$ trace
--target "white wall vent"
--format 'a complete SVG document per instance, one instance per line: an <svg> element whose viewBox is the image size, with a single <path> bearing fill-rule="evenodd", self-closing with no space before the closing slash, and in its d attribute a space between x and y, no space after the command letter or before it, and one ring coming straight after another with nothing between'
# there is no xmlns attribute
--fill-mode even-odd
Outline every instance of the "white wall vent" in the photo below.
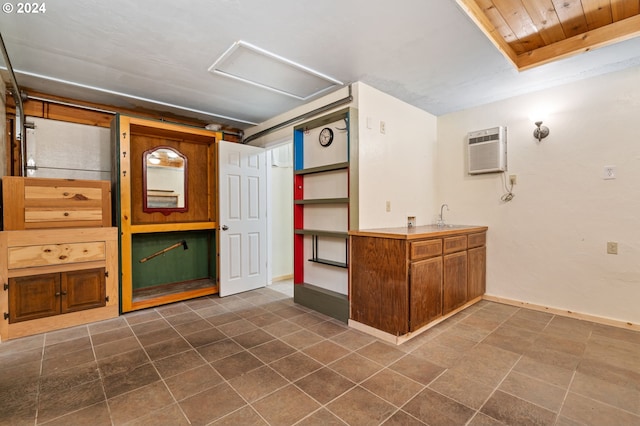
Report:
<svg viewBox="0 0 640 426"><path fill-rule="evenodd" d="M503 126L477 131L468 133L468 174L476 174L502 172L507 170L507 129Z"/></svg>

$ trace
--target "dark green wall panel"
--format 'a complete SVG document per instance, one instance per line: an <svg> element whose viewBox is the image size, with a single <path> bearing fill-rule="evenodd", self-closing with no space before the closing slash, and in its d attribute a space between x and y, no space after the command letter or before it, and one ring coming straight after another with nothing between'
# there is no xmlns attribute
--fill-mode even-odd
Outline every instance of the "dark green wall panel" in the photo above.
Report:
<svg viewBox="0 0 640 426"><path fill-rule="evenodd" d="M213 231L190 231L188 232L176 232L141 234L133 234L132 239L132 278L133 290L153 286L187 281L206 278L215 278L215 235ZM140 260L176 243L186 240L188 250L179 247L141 263Z"/></svg>

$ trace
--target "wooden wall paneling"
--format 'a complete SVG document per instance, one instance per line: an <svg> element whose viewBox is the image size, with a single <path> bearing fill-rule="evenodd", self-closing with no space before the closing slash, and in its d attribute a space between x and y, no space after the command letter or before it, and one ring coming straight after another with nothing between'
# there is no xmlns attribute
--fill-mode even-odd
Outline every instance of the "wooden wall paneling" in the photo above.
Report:
<svg viewBox="0 0 640 426"><path fill-rule="evenodd" d="M543 40L529 15L525 14L519 13L523 5L519 2L515 2L511 0L491 0L501 12L503 17L516 36L520 43L524 46L526 51L529 51L546 45Z"/></svg>
<svg viewBox="0 0 640 426"><path fill-rule="evenodd" d="M407 249L405 241L382 238L360 237L351 237L351 259L359 259L350 265L351 279L368 285L352 287L350 293L352 319L395 335L404 334L408 331L407 317L408 311L407 267L405 261L407 257Z"/></svg>
<svg viewBox="0 0 640 426"><path fill-rule="evenodd" d="M205 222L210 220L211 205L209 171L210 161L208 157L209 150L207 145L193 142L187 139L175 140L143 135L133 134L131 140L131 199L133 216L132 224L170 223L191 222ZM158 146L168 146L175 149L187 157L187 193L188 211L180 213L176 212L166 215L160 212L147 213L143 212L143 162L142 158L144 152Z"/></svg>
<svg viewBox="0 0 640 426"><path fill-rule="evenodd" d="M408 318L409 314L409 290L407 285L408 277L408 271L407 266L404 260L408 258L409 247L406 241L400 240L382 239L383 243L380 248L383 254L382 260L385 264L389 264L388 280L384 280L380 283L381 287L381 296L382 300L391 300L390 304L383 304L384 308L380 312L382 330L392 330L391 332L396 335L406 334L409 330ZM396 260L395 265L392 260Z"/></svg>
<svg viewBox="0 0 640 426"><path fill-rule="evenodd" d="M561 25L557 14L554 8L551 0L530 0L522 3L529 14L534 25L538 30L546 46L547 45L565 39L566 37Z"/></svg>
<svg viewBox="0 0 640 426"><path fill-rule="evenodd" d="M110 124L114 117L114 115L109 113L83 109L71 106L43 102L43 118L69 122L71 121L75 123L110 128Z"/></svg>
<svg viewBox="0 0 640 426"><path fill-rule="evenodd" d="M614 22L625 19L640 13L640 1L614 0L611 3L612 13L612 17Z"/></svg>
<svg viewBox="0 0 640 426"><path fill-rule="evenodd" d="M612 23L612 17L611 4L610 0L581 0L582 6L589 30L592 30L603 26Z"/></svg>

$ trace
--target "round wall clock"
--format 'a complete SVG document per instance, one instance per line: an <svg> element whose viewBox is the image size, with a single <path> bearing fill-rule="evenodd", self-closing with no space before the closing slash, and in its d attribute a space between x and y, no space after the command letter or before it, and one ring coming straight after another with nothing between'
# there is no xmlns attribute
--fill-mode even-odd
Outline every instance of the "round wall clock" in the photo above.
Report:
<svg viewBox="0 0 640 426"><path fill-rule="evenodd" d="M327 127L322 129L319 135L319 141L320 145L324 147L328 147L332 143L333 139L333 130Z"/></svg>

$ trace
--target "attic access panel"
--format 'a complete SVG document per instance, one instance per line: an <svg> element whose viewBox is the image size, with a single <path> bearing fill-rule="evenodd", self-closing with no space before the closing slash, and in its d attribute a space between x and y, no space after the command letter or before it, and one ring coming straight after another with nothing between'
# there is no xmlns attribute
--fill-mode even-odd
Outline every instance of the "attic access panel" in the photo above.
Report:
<svg viewBox="0 0 640 426"><path fill-rule="evenodd" d="M342 87L343 83L329 76L243 41L237 41L228 50L209 67L208 71L220 75L300 100L307 100L338 85Z"/></svg>

